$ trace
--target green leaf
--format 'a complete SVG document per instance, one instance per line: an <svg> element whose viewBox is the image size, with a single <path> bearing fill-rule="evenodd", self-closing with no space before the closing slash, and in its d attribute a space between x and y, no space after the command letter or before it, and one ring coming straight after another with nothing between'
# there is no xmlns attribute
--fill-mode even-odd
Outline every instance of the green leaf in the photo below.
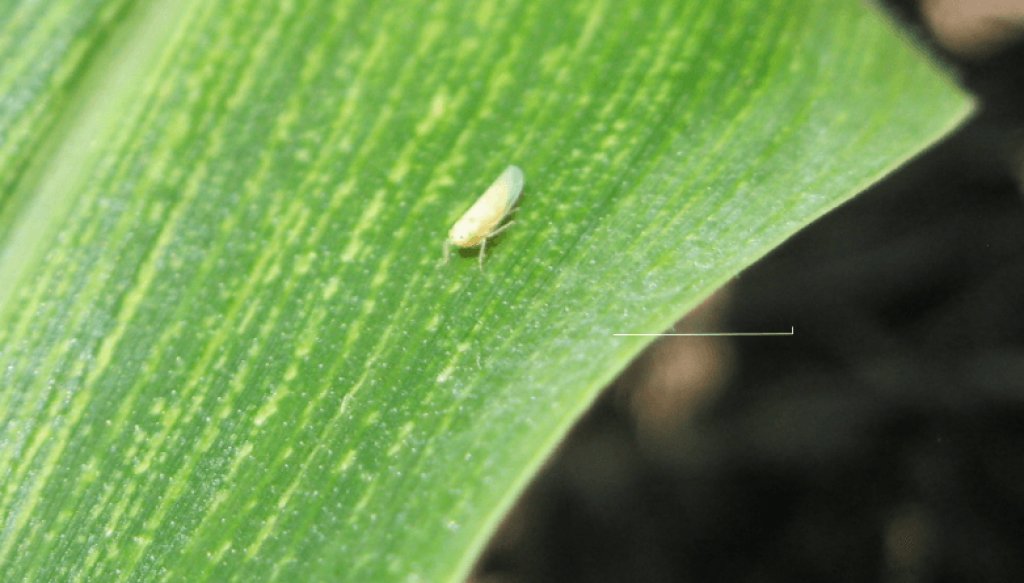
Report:
<svg viewBox="0 0 1024 583"><path fill-rule="evenodd" d="M648 340L611 334L664 329L740 270L940 136L965 116L970 104L877 14L857 1L773 0L691 1L427 2L136 2L9 2L0 12L3 58L0 163L4 184L0 276L0 580L257 580L442 581L463 578L502 514L575 419ZM442 243L451 224L510 162L525 169L526 185L513 226L490 244L483 272L465 250L441 265ZM34 32L27 22L47 22L49 32Z"/></svg>

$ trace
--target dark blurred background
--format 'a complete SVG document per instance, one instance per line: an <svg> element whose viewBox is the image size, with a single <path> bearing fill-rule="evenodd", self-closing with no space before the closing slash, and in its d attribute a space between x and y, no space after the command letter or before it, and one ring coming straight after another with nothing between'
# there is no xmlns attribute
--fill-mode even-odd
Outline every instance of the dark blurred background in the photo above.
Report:
<svg viewBox="0 0 1024 583"><path fill-rule="evenodd" d="M680 322L678 331L796 331L795 336L762 338L664 338L655 343L616 381L574 431L504 523L471 579L478 582L647 581L880 581L895 582L1024 581L1024 40L1024 0L896 0L884 4L909 31L954 71L962 85L977 96L981 110L967 125L871 189L801 232Z"/></svg>

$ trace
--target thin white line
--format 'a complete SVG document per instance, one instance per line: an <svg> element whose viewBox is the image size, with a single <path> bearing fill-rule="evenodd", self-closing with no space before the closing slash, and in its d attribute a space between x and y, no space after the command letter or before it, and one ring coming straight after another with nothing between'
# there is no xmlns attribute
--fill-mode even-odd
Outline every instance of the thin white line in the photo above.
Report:
<svg viewBox="0 0 1024 583"><path fill-rule="evenodd" d="M791 327L791 330L787 332L721 332L699 333L615 333L611 336L624 337L731 337L758 337L781 336L793 336L795 333L795 327Z"/></svg>

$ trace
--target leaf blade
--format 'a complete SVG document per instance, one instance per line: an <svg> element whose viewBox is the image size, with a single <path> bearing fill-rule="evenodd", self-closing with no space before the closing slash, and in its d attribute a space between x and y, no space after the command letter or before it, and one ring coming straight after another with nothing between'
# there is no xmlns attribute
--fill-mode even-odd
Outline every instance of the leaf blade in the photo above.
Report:
<svg viewBox="0 0 1024 583"><path fill-rule="evenodd" d="M5 577L255 578L452 579L462 575L505 506L592 397L645 343L611 338L613 332L660 329L767 250L898 163L964 115L966 102L855 2L833 6L807 1L799 11L761 2L611 4L485 4L469 15L456 3L374 5L361 14L354 4L315 4L305 14L241 1L184 13L164 70L136 89L144 98L125 127L113 125L103 164L73 181L82 191L59 226L67 233L3 306L4 386L4 458L14 469L4 478L5 550L31 559L5 562ZM483 276L470 255L438 268L442 237L451 223L508 162L525 168L527 184L516 225L494 243ZM79 535L91 544L58 542Z"/></svg>

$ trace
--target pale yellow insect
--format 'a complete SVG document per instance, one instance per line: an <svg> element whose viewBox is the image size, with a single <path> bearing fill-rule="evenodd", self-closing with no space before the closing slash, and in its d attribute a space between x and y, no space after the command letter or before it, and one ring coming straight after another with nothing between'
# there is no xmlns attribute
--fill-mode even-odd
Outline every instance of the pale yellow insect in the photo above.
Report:
<svg viewBox="0 0 1024 583"><path fill-rule="evenodd" d="M510 214L523 189L524 183L524 175L521 169L514 165L509 165L471 207L451 227L444 245L445 263L449 258L451 245L465 249L480 245L479 265L482 270L487 241L509 227L514 221L501 225L502 221Z"/></svg>

